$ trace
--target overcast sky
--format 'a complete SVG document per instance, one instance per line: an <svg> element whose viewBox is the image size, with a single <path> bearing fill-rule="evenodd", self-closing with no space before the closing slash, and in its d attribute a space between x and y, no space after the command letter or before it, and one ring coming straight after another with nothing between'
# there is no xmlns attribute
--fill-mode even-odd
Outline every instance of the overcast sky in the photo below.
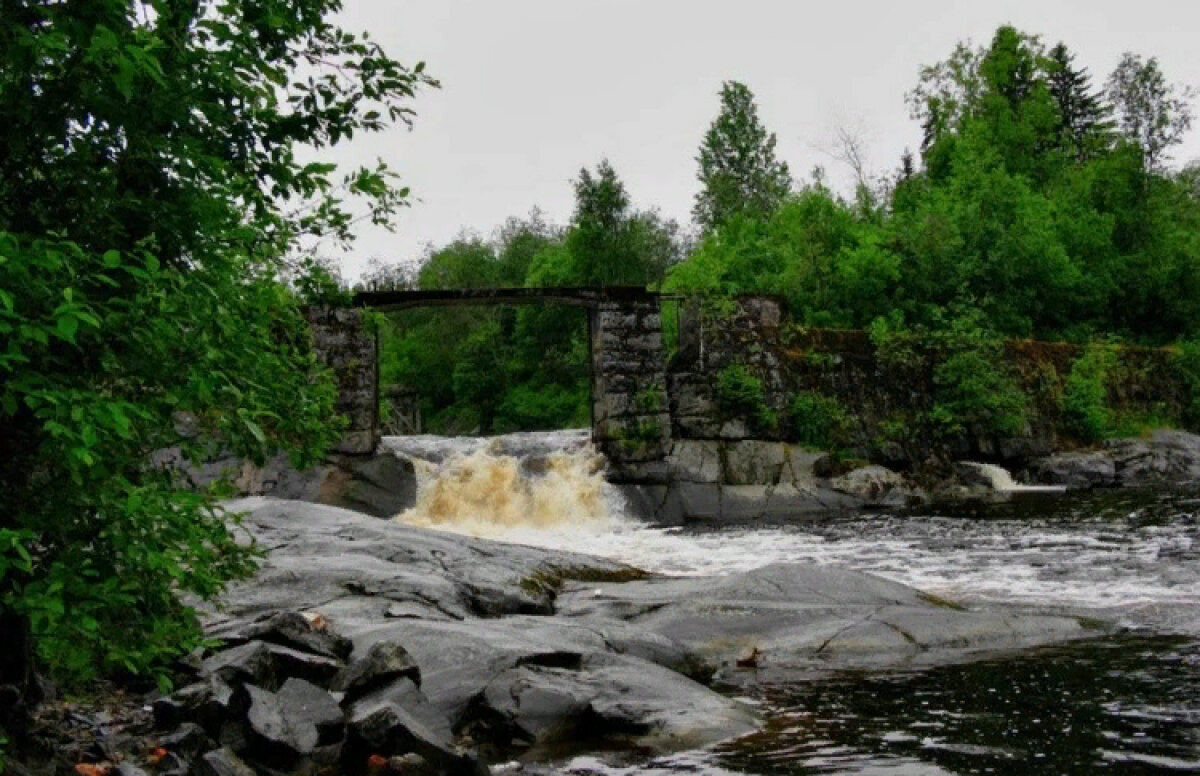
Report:
<svg viewBox="0 0 1200 776"><path fill-rule="evenodd" d="M421 59L443 88L418 95L416 128L365 138L336 153L343 163L363 163L382 156L413 190L414 205L401 214L395 234L367 227L349 254L340 254L342 271L353 280L373 256L390 263L419 260L427 243L444 244L465 228L488 234L509 216L523 215L536 205L558 224L568 220L572 206L571 180L581 167L609 158L638 207L654 207L686 224L697 187L695 152L717 111L720 83L728 79L744 81L756 95L763 123L778 136L777 152L799 179L821 164L836 187L849 180L849 172L826 154L839 127L850 128L866 142L869 166L880 173L894 169L904 148L918 145L919 129L909 117L903 96L916 83L918 67L943 59L961 39L986 44L997 26L1007 23L1040 36L1049 45L1063 39L1100 86L1125 50L1156 57L1169 80L1200 86L1200 4L1192 0L936 0L811 2L792 0L346 0L341 23L349 30L370 32L393 56L410 65ZM1176 162L1200 157L1200 133L1194 130L1176 153Z"/></svg>

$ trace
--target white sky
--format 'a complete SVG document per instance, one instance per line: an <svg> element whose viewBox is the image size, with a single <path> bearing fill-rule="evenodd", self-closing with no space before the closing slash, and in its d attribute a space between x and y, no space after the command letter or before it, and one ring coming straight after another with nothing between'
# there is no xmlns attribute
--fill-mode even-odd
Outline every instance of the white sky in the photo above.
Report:
<svg viewBox="0 0 1200 776"><path fill-rule="evenodd" d="M608 156L638 207L655 206L686 225L697 186L694 155L718 108L717 92L723 79L743 80L755 93L763 123L778 136L777 152L797 178L806 178L814 165L823 164L836 188L849 180L849 172L825 154L839 125L856 130L867 144L869 165L877 172L893 171L904 148L919 145L919 128L909 118L903 95L915 85L919 66L945 58L960 39L986 45L997 26L1007 22L1052 44L1064 39L1099 87L1125 50L1156 57L1169 80L1200 86L1200 57L1197 53L1200 6L1195 0L937 0L809 2L798 0L346 0L340 23L351 31L368 31L395 57L410 65L421 59L443 88L419 94L415 128L362 138L336 152L338 161L357 164L383 157L413 190L414 205L401 213L395 234L364 225L357 243L341 259L343 274L355 279L372 256L390 263L418 260L426 243L444 244L465 227L487 234L507 218L539 207L557 224L568 220L573 203L569 182L581 168ZM1194 130L1175 154L1177 162L1200 157L1200 132Z"/></svg>

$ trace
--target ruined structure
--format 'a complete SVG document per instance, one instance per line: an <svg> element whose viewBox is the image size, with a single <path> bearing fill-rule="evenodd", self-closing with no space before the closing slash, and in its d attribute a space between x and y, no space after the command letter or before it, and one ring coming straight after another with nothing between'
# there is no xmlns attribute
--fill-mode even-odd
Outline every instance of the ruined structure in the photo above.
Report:
<svg viewBox="0 0 1200 776"><path fill-rule="evenodd" d="M660 313L660 296L637 287L603 288L532 288L362 292L355 296L355 307L383 311L416 307L466 305L565 304L587 309L590 333L592 422L594 441L612 462L635 463L662 459L670 449L672 424L668 409L667 382ZM360 309L325 310L312 317L317 350L336 370L343 395L338 407L352 422L339 452L372 453L378 441L377 403L377 366L373 357L367 365L360 357L374 351L374 337L363 329Z"/></svg>

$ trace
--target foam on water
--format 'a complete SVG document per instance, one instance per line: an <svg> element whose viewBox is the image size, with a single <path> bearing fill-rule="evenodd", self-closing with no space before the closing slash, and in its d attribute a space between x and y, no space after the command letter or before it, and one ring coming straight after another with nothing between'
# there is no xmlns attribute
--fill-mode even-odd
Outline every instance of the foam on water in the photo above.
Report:
<svg viewBox="0 0 1200 776"><path fill-rule="evenodd" d="M588 442L586 430L465 440L417 437L389 440L391 448L414 459L418 469L418 504L398 517L401 521L460 533L613 558L655 572L683 575L724 575L783 561L835 564L862 570L968 603L1000 602L1097 611L1126 618L1132 623L1161 619L1164 612L1200 611L1200 508L1185 506L1166 521L1148 519L1137 509L1101 514L1084 500L1076 511L1010 508L1007 513L982 517L887 515L836 516L789 525L747 525L691 529L652 527L627 516L618 490L602 481L602 461ZM1200 621L1185 626L1200 633Z"/></svg>

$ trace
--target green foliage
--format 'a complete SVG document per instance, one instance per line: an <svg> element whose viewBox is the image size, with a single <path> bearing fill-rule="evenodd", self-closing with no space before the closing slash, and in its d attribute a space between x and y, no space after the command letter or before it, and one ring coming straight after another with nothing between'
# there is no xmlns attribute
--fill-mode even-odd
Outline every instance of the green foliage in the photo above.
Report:
<svg viewBox="0 0 1200 776"><path fill-rule="evenodd" d="M776 414L767 404L764 397L762 381L744 364L729 364L718 373L715 385L715 393L722 412L730 416L744 418L752 429L763 431L775 428L778 422Z"/></svg>
<svg viewBox="0 0 1200 776"><path fill-rule="evenodd" d="M997 352L999 348L972 347L952 354L934 370L935 388L938 398L931 411L933 419L949 432L958 432L976 427L985 432L1006 435L1016 435L1023 429L1025 420L1025 399L1010 377L1004 374L1003 363Z"/></svg>
<svg viewBox="0 0 1200 776"><path fill-rule="evenodd" d="M786 164L777 160L775 154L776 139L774 133L768 134L759 120L753 95L747 86L733 80L722 84L720 95L721 109L705 136L698 158L701 189L697 194L692 214L702 230L709 231L728 222L734 215L763 220L769 218L790 192L791 177Z"/></svg>
<svg viewBox="0 0 1200 776"><path fill-rule="evenodd" d="M1180 342L1176 350L1173 362L1176 371L1180 376L1187 392L1183 414L1183 419L1188 428L1195 430L1200 430L1200 340L1193 340Z"/></svg>
<svg viewBox="0 0 1200 776"><path fill-rule="evenodd" d="M1063 398L1063 416L1067 429L1081 441L1090 442L1098 441L1113 433L1113 415L1108 405L1108 378L1116 365L1116 351L1113 346L1097 342L1088 346L1082 355L1074 360L1066 380Z"/></svg>
<svg viewBox="0 0 1200 776"><path fill-rule="evenodd" d="M850 417L844 405L835 397L809 391L796 394L788 404L788 418L794 437L799 443L823 450L833 450L845 444L845 438L849 429Z"/></svg>
<svg viewBox="0 0 1200 776"><path fill-rule="evenodd" d="M211 599L225 582L253 569L253 550L239 545L218 500L222 489L194 490L163 451L177 450L179 463L230 453L260 461L283 448L299 466L314 462L339 434L333 381L317 360L289 276L302 293L327 300L338 284L327 268L295 259L300 242L347 241L358 216L384 224L408 196L384 164L339 174L331 163L297 161L298 146L323 149L345 138L412 119L407 99L430 80L419 66L407 69L366 38L347 33L324 20L341 6L334 0L304 0L283 4L152 3L141 0L91 0L85 3L16 3L0 15L0 423L0 489L6 496L0 523L0 609L17 614L35 635L40 659L57 674L78 678L110 671L150 674L198 643L199 628L180 594Z"/></svg>

